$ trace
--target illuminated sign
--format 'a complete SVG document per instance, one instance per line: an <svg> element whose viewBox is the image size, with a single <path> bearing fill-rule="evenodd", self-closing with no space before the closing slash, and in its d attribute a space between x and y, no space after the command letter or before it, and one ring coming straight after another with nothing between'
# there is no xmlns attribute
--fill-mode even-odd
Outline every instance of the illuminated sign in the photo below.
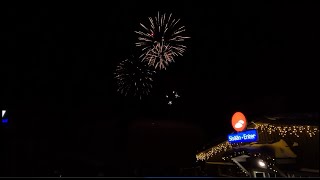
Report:
<svg viewBox="0 0 320 180"><path fill-rule="evenodd" d="M4 118L6 114L6 110L2 110L2 121L0 121L4 124L7 124L8 122L8 118Z"/></svg>
<svg viewBox="0 0 320 180"><path fill-rule="evenodd" d="M232 117L232 127L238 132L240 132L246 129L247 123L246 119L243 113L239 112L236 112Z"/></svg>
<svg viewBox="0 0 320 180"><path fill-rule="evenodd" d="M2 123L4 124L8 123L8 119L2 119Z"/></svg>
<svg viewBox="0 0 320 180"><path fill-rule="evenodd" d="M228 141L231 143L240 143L257 142L258 140L258 133L256 129L251 129L246 131L240 132L238 132L234 134L229 134L228 137Z"/></svg>

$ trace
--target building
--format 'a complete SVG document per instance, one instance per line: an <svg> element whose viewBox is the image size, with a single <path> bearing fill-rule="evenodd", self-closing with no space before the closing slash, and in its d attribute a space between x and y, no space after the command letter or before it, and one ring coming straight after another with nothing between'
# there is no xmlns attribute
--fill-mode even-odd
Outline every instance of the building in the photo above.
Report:
<svg viewBox="0 0 320 180"><path fill-rule="evenodd" d="M283 115L268 117L262 117L248 122L247 129L256 129L258 134L258 141L249 143L230 143L227 138L201 152L196 155L197 161L205 171L208 176L250 177L319 177L319 113L306 113L304 114L297 114Z"/></svg>

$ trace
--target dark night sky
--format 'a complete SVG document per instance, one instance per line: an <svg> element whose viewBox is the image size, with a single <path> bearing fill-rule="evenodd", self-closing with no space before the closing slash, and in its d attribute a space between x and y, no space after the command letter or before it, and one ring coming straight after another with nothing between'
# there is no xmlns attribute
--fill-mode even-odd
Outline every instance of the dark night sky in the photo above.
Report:
<svg viewBox="0 0 320 180"><path fill-rule="evenodd" d="M6 61L1 65L2 73L2 105L9 110L15 125L15 139L30 139L32 156L36 168L56 168L60 162L66 162L83 167L66 156L82 157L86 163L91 162L100 163L99 167L105 168L134 167L140 164L159 164L164 167L168 159L175 156L177 161L185 162L180 167L191 165L195 151L204 144L218 136L225 136L231 129L230 121L233 111L243 111L250 118L269 113L317 111L315 104L319 99L317 83L319 76L317 62L319 58L316 52L316 8L311 2L272 1L246 2L211 2L207 4L196 1L167 3L163 1L146 3L126 2L119 1L112 4L78 4L74 6L43 6L23 7L7 6L2 23L6 25L0 39L6 48L1 54ZM165 12L171 12L182 20L191 38L187 43L188 51L165 71L158 74L154 90L151 95L142 101L122 96L117 93L113 73L118 62L136 51L134 44L137 38L134 32L147 17L156 15L158 10ZM166 93L177 90L182 97L169 108L164 98ZM46 166L40 166L42 159L50 156ZM119 175L124 171L114 170Z"/></svg>

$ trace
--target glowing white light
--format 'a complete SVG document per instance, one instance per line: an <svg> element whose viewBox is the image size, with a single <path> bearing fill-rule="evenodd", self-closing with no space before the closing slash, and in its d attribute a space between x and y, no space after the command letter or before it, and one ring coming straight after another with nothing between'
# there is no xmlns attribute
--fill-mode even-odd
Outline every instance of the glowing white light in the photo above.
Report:
<svg viewBox="0 0 320 180"><path fill-rule="evenodd" d="M172 101L169 101L168 104L171 105L172 105Z"/></svg>
<svg viewBox="0 0 320 180"><path fill-rule="evenodd" d="M243 120L239 120L235 125L235 128L241 128L243 126L244 122Z"/></svg>
<svg viewBox="0 0 320 180"><path fill-rule="evenodd" d="M6 112L6 110L2 110L2 118L3 118Z"/></svg>
<svg viewBox="0 0 320 180"><path fill-rule="evenodd" d="M264 167L267 165L262 161L261 160L258 162L259 166Z"/></svg>

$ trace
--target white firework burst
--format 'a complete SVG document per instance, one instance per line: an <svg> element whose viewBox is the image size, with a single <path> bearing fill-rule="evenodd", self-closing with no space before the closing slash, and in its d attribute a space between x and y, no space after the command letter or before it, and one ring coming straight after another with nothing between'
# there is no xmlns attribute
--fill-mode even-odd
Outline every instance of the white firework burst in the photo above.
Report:
<svg viewBox="0 0 320 180"><path fill-rule="evenodd" d="M131 95L139 97L141 100L143 96L149 95L150 91L152 87L153 80L153 76L155 73L155 71L150 69L146 64L139 59L138 59L133 56L132 57L124 60L120 62L118 66L117 65L115 73L115 78L117 81L118 88L117 91L126 96Z"/></svg>
<svg viewBox="0 0 320 180"><path fill-rule="evenodd" d="M172 62L174 62L174 57L178 56L182 56L185 51L187 47L183 43L188 37L183 35L185 32L185 26L179 26L180 19L174 19L170 13L168 16L165 14L160 15L159 11L157 16L153 18L149 17L149 21L147 25L140 23L142 30L140 31L135 31L138 35L138 41L135 45L142 48L142 52L141 57L143 61L147 61L149 66L154 66L155 68L164 69Z"/></svg>

